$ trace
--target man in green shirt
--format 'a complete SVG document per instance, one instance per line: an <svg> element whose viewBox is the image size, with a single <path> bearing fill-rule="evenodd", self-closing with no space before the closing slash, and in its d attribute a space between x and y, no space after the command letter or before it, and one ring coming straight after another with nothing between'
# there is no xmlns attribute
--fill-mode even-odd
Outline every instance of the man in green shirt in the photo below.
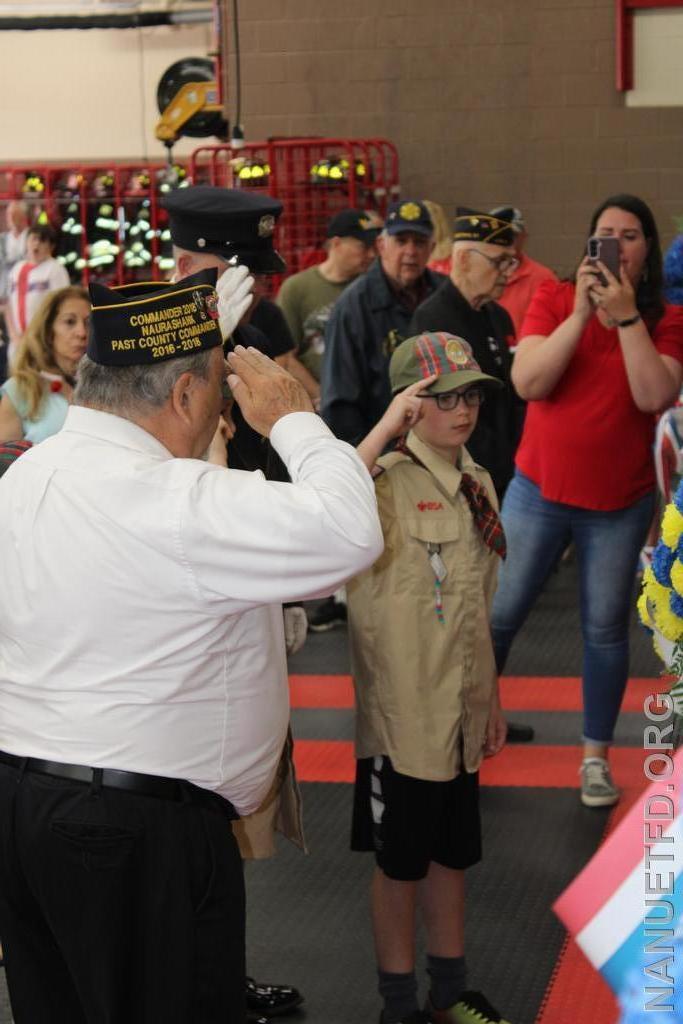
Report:
<svg viewBox="0 0 683 1024"><path fill-rule="evenodd" d="M344 290L356 277L365 272L375 256L375 243L380 227L368 214L356 209L346 209L336 214L328 224L325 246L327 254L324 262L293 275L285 280L278 294L277 302L284 314L296 345L298 358L319 381L324 344L325 326L334 304Z"/></svg>

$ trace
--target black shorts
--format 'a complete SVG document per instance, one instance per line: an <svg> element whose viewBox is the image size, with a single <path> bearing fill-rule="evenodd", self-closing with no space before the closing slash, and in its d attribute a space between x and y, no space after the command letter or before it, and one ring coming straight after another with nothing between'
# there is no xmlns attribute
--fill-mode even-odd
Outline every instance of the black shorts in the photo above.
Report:
<svg viewBox="0 0 683 1024"><path fill-rule="evenodd" d="M478 773L462 773L452 780L441 782L418 779L395 772L389 757L358 759L354 795L351 848L356 851L375 851L377 864L387 876L396 880L413 881L425 878L431 861L452 869L466 869L481 860L481 829L479 809Z"/></svg>

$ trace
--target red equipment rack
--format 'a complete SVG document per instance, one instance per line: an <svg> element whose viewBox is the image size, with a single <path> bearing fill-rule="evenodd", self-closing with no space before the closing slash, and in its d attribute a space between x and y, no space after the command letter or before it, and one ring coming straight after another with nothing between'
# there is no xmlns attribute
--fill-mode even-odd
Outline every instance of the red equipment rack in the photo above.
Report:
<svg viewBox="0 0 683 1024"><path fill-rule="evenodd" d="M58 232L64 221L67 207L77 202L80 215L80 257L87 261L89 244L94 240L92 226L98 206L106 202L113 208L113 218L119 222L112 236L118 248L113 264L95 272L86 264L80 272L80 279L85 285L92 276L115 285L141 276L125 266L126 225L131 223L143 208L148 209L150 221L149 251L151 259L142 276L156 280L163 276L156 261L160 251L159 231L165 223L165 216L159 204L161 183L167 169L164 163L117 163L111 160L108 164L28 165L0 166L0 209L3 213L8 203L18 199L25 201L34 211L34 220L43 215ZM111 182L104 190L99 184L105 179ZM29 187L32 180L38 185L38 190Z"/></svg>
<svg viewBox="0 0 683 1024"><path fill-rule="evenodd" d="M194 184L208 183L233 188L259 188L280 199L285 207L277 226L276 243L291 274L321 260L327 222L338 210L352 206L375 211L383 218L388 204L400 194L397 149L386 139L293 138L250 143L238 148L222 145L198 147L188 164L178 163ZM80 260L87 260L93 240L93 226L98 206L105 202L113 207L112 217L119 225L110 229L117 252L111 264L94 269L86 264L79 274L84 284L93 277L114 285L139 278L159 279L166 275L157 262L162 250L161 234L167 219L160 204L167 166L160 162L119 163L111 161L97 164L25 164L0 167L0 216L10 200L23 199L43 214L58 231L62 228L68 207L77 204L80 220ZM147 265L136 268L127 265L125 254L130 227L143 209L149 220ZM36 180L37 192L26 188L30 178ZM103 193L102 180L110 181Z"/></svg>
<svg viewBox="0 0 683 1024"><path fill-rule="evenodd" d="M387 206L400 192L397 149L387 139L293 138L250 143L238 148L225 144L198 148L191 157L190 174L194 183L205 183L227 187L260 188L283 201L284 209L277 228L276 245L286 261L288 274L294 273L324 258L323 246L327 222L339 210L350 207L374 210L384 218ZM258 173L256 177L250 173L254 168Z"/></svg>

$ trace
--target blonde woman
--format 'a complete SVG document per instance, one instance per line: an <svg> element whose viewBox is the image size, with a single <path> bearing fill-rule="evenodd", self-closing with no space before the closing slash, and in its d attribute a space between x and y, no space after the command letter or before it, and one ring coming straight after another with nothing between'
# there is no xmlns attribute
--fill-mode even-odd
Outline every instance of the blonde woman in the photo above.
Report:
<svg viewBox="0 0 683 1024"><path fill-rule="evenodd" d="M86 349L90 308L87 292L80 287L70 286L49 294L38 309L21 340L11 368L11 376L0 388L0 441L25 439L35 444L57 432L63 424L73 391L76 368Z"/></svg>
<svg viewBox="0 0 683 1024"><path fill-rule="evenodd" d="M453 241L453 229L445 210L440 204L429 200L423 200L428 210L434 227L434 233L435 245L428 265L429 269L450 276Z"/></svg>

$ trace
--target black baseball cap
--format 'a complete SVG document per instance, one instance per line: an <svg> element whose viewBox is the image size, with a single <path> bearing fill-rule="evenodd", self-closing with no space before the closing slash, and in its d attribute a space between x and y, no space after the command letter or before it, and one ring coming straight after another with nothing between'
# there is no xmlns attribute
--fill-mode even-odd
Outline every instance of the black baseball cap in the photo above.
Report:
<svg viewBox="0 0 683 1024"><path fill-rule="evenodd" d="M368 245L372 245L379 234L381 229L375 226L362 210L350 208L340 211L332 217L327 226L326 237L353 237Z"/></svg>
<svg viewBox="0 0 683 1024"><path fill-rule="evenodd" d="M509 222L513 229L519 233L523 232L526 228L524 217L520 209L513 206L499 206L490 210L489 213L499 219Z"/></svg>

